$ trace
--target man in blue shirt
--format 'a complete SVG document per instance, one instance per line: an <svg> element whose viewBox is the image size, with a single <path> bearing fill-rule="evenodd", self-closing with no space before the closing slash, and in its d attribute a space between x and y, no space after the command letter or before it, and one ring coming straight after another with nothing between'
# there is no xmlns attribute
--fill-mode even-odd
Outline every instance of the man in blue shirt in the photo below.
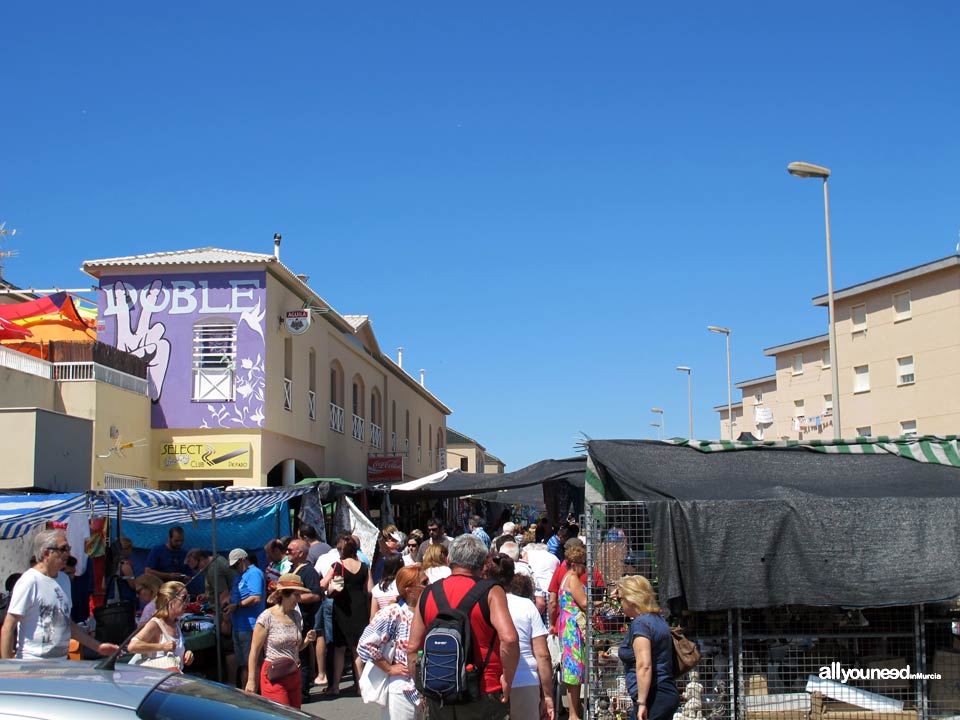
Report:
<svg viewBox="0 0 960 720"><path fill-rule="evenodd" d="M225 607L225 613L232 619L234 651L240 676L240 687L246 687L246 671L256 619L265 608L266 587L264 573L251 563L245 550L236 547L229 554L228 562L236 574L231 592L231 602Z"/></svg>
<svg viewBox="0 0 960 720"><path fill-rule="evenodd" d="M468 523L468 528L471 534L481 539L489 551L491 544L491 540L489 536L483 528L483 521L480 516L474 515L469 518Z"/></svg>
<svg viewBox="0 0 960 720"><path fill-rule="evenodd" d="M156 577L163 582L172 581L183 581L189 577L185 572L187 568L185 562L186 552L183 548L184 540L184 531L182 527L174 526L168 531L168 543L154 546L148 555L145 565L145 573Z"/></svg>

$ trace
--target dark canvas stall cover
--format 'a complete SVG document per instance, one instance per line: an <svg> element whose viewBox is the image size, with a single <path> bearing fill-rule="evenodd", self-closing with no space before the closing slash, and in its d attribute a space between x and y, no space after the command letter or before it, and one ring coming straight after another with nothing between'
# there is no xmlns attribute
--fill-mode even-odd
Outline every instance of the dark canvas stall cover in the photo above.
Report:
<svg viewBox="0 0 960 720"><path fill-rule="evenodd" d="M855 454L816 452L806 447L757 447L706 453L669 443L635 440L598 440L588 442L589 459L608 500L646 500L653 528L661 601L683 597L688 608L699 611L768 607L793 604L862 607L932 602L960 596L960 469L943 464L920 462L889 454Z"/></svg>
<svg viewBox="0 0 960 720"><path fill-rule="evenodd" d="M578 488L583 488L586 468L586 459L582 457L557 460L551 459L538 462L511 473L481 474L453 472L440 482L422 486L408 492L436 498L475 496L490 492L537 486L552 482L565 481Z"/></svg>

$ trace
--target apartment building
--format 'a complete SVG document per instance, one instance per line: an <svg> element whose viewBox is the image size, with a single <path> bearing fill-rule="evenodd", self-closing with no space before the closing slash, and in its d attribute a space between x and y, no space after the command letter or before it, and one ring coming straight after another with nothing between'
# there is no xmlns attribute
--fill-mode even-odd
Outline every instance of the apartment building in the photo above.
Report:
<svg viewBox="0 0 960 720"><path fill-rule="evenodd" d="M365 485L369 460L390 457L402 464L402 477L413 480L443 467L448 407L381 351L368 316L340 314L307 285L307 277L295 274L279 261L279 238L273 255L207 248L85 261L82 269L99 281L98 338L104 342L148 360L151 442L150 485L164 489L220 485L285 486L305 477L339 477Z"/></svg>
<svg viewBox="0 0 960 720"><path fill-rule="evenodd" d="M954 255L835 291L837 354L842 437L957 433L960 428L960 256ZM743 394L740 432L749 432L761 439L825 439L834 437L834 409L828 333L766 348L764 354L774 358L775 374L736 384ZM814 307L827 307L827 295L813 297ZM726 406L722 406L721 431L726 438Z"/></svg>
<svg viewBox="0 0 960 720"><path fill-rule="evenodd" d="M458 469L464 472L473 473L503 473L505 469L503 461L487 452L485 447L473 438L451 428L447 428L446 439L446 469Z"/></svg>

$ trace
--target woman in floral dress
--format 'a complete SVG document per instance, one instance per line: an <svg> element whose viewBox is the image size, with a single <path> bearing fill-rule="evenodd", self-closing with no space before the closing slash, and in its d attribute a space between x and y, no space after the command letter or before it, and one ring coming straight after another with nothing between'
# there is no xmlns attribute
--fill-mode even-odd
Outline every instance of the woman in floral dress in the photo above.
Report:
<svg viewBox="0 0 960 720"><path fill-rule="evenodd" d="M586 572L586 552L584 547L571 547L565 554L568 570L561 583L559 598L559 611L557 623L557 634L560 640L561 654L561 680L567 687L569 710L569 720L581 720L582 708L580 687L584 680L584 665L583 654L585 619L585 612L587 601L585 590L578 576Z"/></svg>

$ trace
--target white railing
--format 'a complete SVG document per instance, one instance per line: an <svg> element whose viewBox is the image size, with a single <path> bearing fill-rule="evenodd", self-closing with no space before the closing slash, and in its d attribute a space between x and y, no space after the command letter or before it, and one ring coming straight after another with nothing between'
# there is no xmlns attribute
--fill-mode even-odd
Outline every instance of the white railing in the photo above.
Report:
<svg viewBox="0 0 960 720"><path fill-rule="evenodd" d="M417 449L417 462L419 465L422 461L422 446L418 444Z"/></svg>
<svg viewBox="0 0 960 720"><path fill-rule="evenodd" d="M340 433L344 433L344 423L345 413L343 408L331 402L330 405L330 428L336 432Z"/></svg>
<svg viewBox="0 0 960 720"><path fill-rule="evenodd" d="M352 435L354 439L362 442L364 439L364 419L356 414L352 414Z"/></svg>
<svg viewBox="0 0 960 720"><path fill-rule="evenodd" d="M409 438L404 439L404 448L403 452L406 457L409 457L409 453L410 445Z"/></svg>
<svg viewBox="0 0 960 720"><path fill-rule="evenodd" d="M397 444L397 437L396 432L391 432L391 436L390 451L392 452L396 452Z"/></svg>
<svg viewBox="0 0 960 720"><path fill-rule="evenodd" d="M63 382L86 381L93 380L103 382L142 395L148 395L148 380L93 362L61 362L53 364L53 379Z"/></svg>
<svg viewBox="0 0 960 720"><path fill-rule="evenodd" d="M370 428L370 442L372 446L378 449L382 449L382 428L374 423L371 423Z"/></svg>
<svg viewBox="0 0 960 720"><path fill-rule="evenodd" d="M53 377L53 365L46 361L21 352L13 350L0 346L0 367L4 367L40 377L49 379Z"/></svg>
<svg viewBox="0 0 960 720"><path fill-rule="evenodd" d="M283 378L283 391L284 395L283 404L283 409L287 411L292 411L292 396L293 392L292 387L292 380L289 378Z"/></svg>
<svg viewBox="0 0 960 720"><path fill-rule="evenodd" d="M437 467L439 471L446 468L446 450L442 448L437 451L437 461L438 463Z"/></svg>
<svg viewBox="0 0 960 720"><path fill-rule="evenodd" d="M315 391L311 390L308 393L308 416L311 421L315 421L316 417L316 395Z"/></svg>
<svg viewBox="0 0 960 720"><path fill-rule="evenodd" d="M149 481L145 478L140 477L108 473L104 473L104 489L149 488Z"/></svg>

